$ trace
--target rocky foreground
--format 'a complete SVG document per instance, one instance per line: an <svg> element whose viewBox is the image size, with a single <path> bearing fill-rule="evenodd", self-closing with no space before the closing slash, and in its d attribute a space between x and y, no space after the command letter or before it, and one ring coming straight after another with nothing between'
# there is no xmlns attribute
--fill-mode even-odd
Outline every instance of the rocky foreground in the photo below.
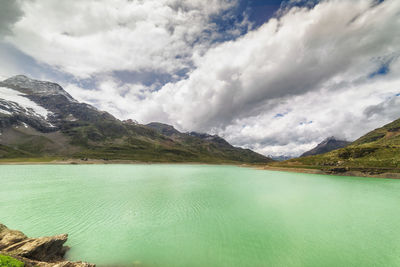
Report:
<svg viewBox="0 0 400 267"><path fill-rule="evenodd" d="M29 238L20 231L8 229L5 225L0 224L0 254L7 255L17 259L25 263L25 266L54 267L93 267L96 265L83 262L73 262L67 261L63 258L66 252L69 248L63 244L67 241L68 235L64 234L55 236L34 238Z"/></svg>

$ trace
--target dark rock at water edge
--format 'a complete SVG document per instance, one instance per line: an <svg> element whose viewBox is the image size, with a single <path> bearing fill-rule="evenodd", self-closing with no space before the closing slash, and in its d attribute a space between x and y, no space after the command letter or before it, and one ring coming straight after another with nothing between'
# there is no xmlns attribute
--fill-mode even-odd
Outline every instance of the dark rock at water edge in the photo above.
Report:
<svg viewBox="0 0 400 267"><path fill-rule="evenodd" d="M73 262L67 261L63 258L68 248L63 244L67 241L68 235L64 234L54 236L34 238L30 238L21 232L20 231L8 229L5 225L0 224L0 254L11 256L25 263L27 267L31 266L48 267L54 266L61 267L94 267L94 264L83 262Z"/></svg>

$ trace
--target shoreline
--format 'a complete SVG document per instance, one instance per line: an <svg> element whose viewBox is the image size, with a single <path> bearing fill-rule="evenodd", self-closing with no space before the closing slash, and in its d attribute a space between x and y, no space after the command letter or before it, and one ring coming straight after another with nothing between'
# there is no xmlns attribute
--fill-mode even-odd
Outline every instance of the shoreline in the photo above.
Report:
<svg viewBox="0 0 400 267"><path fill-rule="evenodd" d="M400 173L383 172L381 173L368 173L360 171L352 171L338 172L326 171L319 169L298 168L288 167L282 167L268 166L269 165L261 167L255 169L264 170L277 171L288 172L301 173L312 174L329 175L338 176L363 177L373 178L396 179L400 179Z"/></svg>
<svg viewBox="0 0 400 267"><path fill-rule="evenodd" d="M297 167L289 167L273 166L265 164L232 163L223 163L217 162L213 163L201 162L149 162L130 160L112 160L90 159L72 159L60 160L58 159L50 161L37 161L38 159L34 161L11 161L12 159L9 161L0 161L0 165L111 165L115 164L128 165L190 165L221 165L242 167L251 168L259 170L277 171L299 173L315 174L340 176L363 177L377 178L394 179L400 179L400 173L387 172L377 173L371 173L360 171L347 171L341 172L325 171L321 169L302 168L301 166Z"/></svg>
<svg viewBox="0 0 400 267"><path fill-rule="evenodd" d="M66 160L41 161L0 161L0 165L111 165L115 164L130 165L162 165L160 164L168 165L172 164L177 165L216 165L239 166L243 166L248 164L234 163L214 162L164 162L148 161L150 162L145 161L125 160L100 160L92 159L86 160L76 159L78 160L72 159ZM264 164L256 164L254 165L248 165L251 166L260 166Z"/></svg>

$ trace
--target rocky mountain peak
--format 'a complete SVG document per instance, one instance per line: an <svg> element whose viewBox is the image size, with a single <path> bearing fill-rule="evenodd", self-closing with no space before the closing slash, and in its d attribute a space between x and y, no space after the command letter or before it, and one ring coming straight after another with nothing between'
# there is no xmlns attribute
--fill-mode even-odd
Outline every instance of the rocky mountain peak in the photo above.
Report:
<svg viewBox="0 0 400 267"><path fill-rule="evenodd" d="M222 145L231 146L226 140L217 135L212 135L205 133L200 133L192 131L188 133L189 135L200 138L204 140L210 141L218 143Z"/></svg>
<svg viewBox="0 0 400 267"><path fill-rule="evenodd" d="M177 135L178 135L182 134L171 125L166 124L157 122L152 122L146 125L146 126L151 128L157 131L158 132L168 136Z"/></svg>
<svg viewBox="0 0 400 267"><path fill-rule="evenodd" d="M320 144L320 145L327 144L331 142L333 142L340 141L340 140L333 136L331 136L323 140Z"/></svg>
<svg viewBox="0 0 400 267"><path fill-rule="evenodd" d="M301 157L315 155L317 155L329 152L336 149L342 148L348 145L350 142L344 140L340 140L332 136L325 139L314 148L313 149L302 154Z"/></svg>
<svg viewBox="0 0 400 267"><path fill-rule="evenodd" d="M26 94L33 95L38 95L42 96L47 95L61 95L65 96L68 100L76 102L71 95L68 94L61 86L56 83L49 82L32 79L24 75L17 75L0 82L0 86L11 88L19 91Z"/></svg>
<svg viewBox="0 0 400 267"><path fill-rule="evenodd" d="M31 80L30 78L24 75L16 75L12 77L11 77L5 80L8 81L22 81Z"/></svg>

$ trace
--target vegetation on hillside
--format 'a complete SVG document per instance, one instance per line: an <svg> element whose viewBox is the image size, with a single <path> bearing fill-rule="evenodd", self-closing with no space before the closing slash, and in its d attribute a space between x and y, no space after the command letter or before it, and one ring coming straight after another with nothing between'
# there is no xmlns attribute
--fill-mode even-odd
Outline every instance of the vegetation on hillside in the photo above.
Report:
<svg viewBox="0 0 400 267"><path fill-rule="evenodd" d="M9 256L4 255L0 254L0 267L23 267L24 265L24 263L16 259Z"/></svg>
<svg viewBox="0 0 400 267"><path fill-rule="evenodd" d="M62 125L61 130L56 133L43 133L22 127L11 127L2 133L9 140L7 144L0 144L0 161L31 161L37 159L60 158L115 160L128 160L144 162L193 162L216 163L268 163L270 159L247 149L234 147L221 138L222 142L218 139L209 140L183 133L175 136L167 136L148 126L124 123L117 120L93 122L87 121L67 122Z"/></svg>
<svg viewBox="0 0 400 267"><path fill-rule="evenodd" d="M332 151L324 154L293 159L283 162L273 164L274 166L285 167L300 167L320 169L328 171L338 172L353 171L362 171L375 173L386 172L400 172L400 119L368 133L344 148Z"/></svg>

